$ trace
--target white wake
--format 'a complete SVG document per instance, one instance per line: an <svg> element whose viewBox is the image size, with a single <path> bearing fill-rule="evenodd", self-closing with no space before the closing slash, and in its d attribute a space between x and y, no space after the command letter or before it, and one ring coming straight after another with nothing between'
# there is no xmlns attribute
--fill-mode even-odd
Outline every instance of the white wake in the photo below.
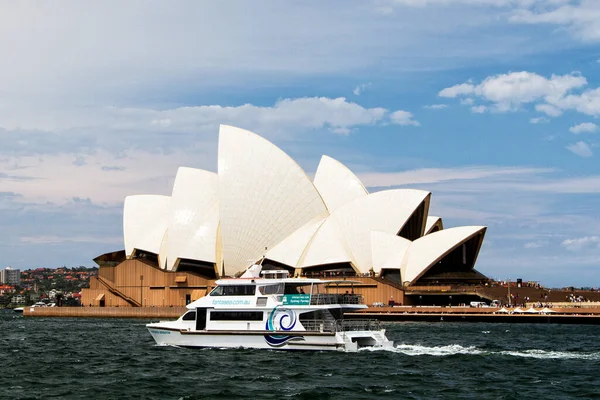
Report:
<svg viewBox="0 0 600 400"><path fill-rule="evenodd" d="M359 350L376 351L387 351L404 354L410 356L433 356L442 357L456 355L500 355L516 357L543 359L571 359L594 360L600 360L600 352L553 351L549 350L535 349L492 351L488 351L480 349L475 346L463 346L458 344L454 344L438 346L428 346L417 344L407 344L401 343L390 349L378 348L367 348Z"/></svg>

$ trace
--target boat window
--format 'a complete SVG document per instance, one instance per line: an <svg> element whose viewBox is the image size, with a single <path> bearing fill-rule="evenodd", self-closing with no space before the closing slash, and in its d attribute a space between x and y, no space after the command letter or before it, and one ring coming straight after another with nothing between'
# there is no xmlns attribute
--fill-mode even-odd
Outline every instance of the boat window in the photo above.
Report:
<svg viewBox="0 0 600 400"><path fill-rule="evenodd" d="M262 295L283 294L284 290L284 286L283 282L278 284L274 284L270 285L262 286L259 287L259 291Z"/></svg>
<svg viewBox="0 0 600 400"><path fill-rule="evenodd" d="M196 319L196 313L195 311L192 311L185 313L182 319L185 321L195 321Z"/></svg>
<svg viewBox="0 0 600 400"><path fill-rule="evenodd" d="M258 297L257 300L257 307L263 307L267 305L267 297Z"/></svg>
<svg viewBox="0 0 600 400"><path fill-rule="evenodd" d="M289 272L284 270L265 270L267 271L262 271L261 274L265 279L283 279L288 278L289 274Z"/></svg>
<svg viewBox="0 0 600 400"><path fill-rule="evenodd" d="M255 293L255 285L224 285L222 286L217 286L210 294L210 296L233 296L254 295Z"/></svg>
<svg viewBox="0 0 600 400"><path fill-rule="evenodd" d="M231 312L227 311L211 311L210 316L210 320L215 321L263 321L263 312L247 311L235 311Z"/></svg>
<svg viewBox="0 0 600 400"><path fill-rule="evenodd" d="M284 294L305 294L304 288L304 284L299 285L295 284L293 284L287 283L289 284L285 284L285 287Z"/></svg>
<svg viewBox="0 0 600 400"><path fill-rule="evenodd" d="M216 286L209 294L209 296L217 296L222 295L222 287L220 286Z"/></svg>

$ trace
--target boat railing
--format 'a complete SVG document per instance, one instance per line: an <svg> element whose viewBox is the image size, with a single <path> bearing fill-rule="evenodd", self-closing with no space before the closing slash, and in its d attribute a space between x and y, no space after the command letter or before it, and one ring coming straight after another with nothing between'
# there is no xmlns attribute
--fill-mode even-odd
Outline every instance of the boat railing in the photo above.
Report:
<svg viewBox="0 0 600 400"><path fill-rule="evenodd" d="M382 328L381 323L377 320L336 320L336 331L366 331L381 330Z"/></svg>
<svg viewBox="0 0 600 400"><path fill-rule="evenodd" d="M300 320L301 324L302 324L306 331L317 332L336 332L336 321L332 320Z"/></svg>
<svg viewBox="0 0 600 400"><path fill-rule="evenodd" d="M314 294L311 296L310 303L312 305L317 305L340 304L363 304L363 296L359 294Z"/></svg>
<svg viewBox="0 0 600 400"><path fill-rule="evenodd" d="M375 320L299 320L306 331L315 332L333 332L356 331L382 330L382 327L379 321Z"/></svg>

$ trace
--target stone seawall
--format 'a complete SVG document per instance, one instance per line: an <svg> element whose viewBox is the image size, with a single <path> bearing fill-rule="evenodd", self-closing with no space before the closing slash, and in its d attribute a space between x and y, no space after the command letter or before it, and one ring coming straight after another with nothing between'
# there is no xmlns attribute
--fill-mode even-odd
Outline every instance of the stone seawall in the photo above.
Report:
<svg viewBox="0 0 600 400"><path fill-rule="evenodd" d="M600 324L600 308L554 308L552 314L506 314L498 313L498 308L428 307L382 307L370 308L365 311L345 314L347 318L373 318L385 321L453 321L502 322L542 322ZM30 307L25 307L23 313L25 317L58 317L81 318L134 318L157 319L176 319L186 311L186 307Z"/></svg>
<svg viewBox="0 0 600 400"><path fill-rule="evenodd" d="M344 318L353 319L373 318L382 321L399 321L456 322L493 322L516 323L552 323L575 324L600 324L600 308L553 308L551 313L544 314L540 313L514 313L514 309L509 309L508 313L499 312L499 308L439 307L373 307L361 312L346 313Z"/></svg>
<svg viewBox="0 0 600 400"><path fill-rule="evenodd" d="M161 318L176 319L186 311L186 307L90 307L25 307L23 315L27 317L60 317L81 318L85 317L98 318L148 318L146 319Z"/></svg>

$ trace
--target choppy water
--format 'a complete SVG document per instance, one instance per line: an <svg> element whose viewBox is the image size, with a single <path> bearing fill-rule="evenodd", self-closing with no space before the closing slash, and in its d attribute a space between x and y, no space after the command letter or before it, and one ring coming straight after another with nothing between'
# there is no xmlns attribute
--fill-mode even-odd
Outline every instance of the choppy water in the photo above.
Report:
<svg viewBox="0 0 600 400"><path fill-rule="evenodd" d="M23 399L71 398L76 399L240 399L317 399L429 399L433 398L490 399L533 399L600 398L600 326L462 323L393 323L386 325L389 337L396 342L393 351L362 351L357 354L265 351L255 350L198 350L156 346L143 325L148 321L116 319L51 319L25 318L8 311L0 311L0 399Z"/></svg>

